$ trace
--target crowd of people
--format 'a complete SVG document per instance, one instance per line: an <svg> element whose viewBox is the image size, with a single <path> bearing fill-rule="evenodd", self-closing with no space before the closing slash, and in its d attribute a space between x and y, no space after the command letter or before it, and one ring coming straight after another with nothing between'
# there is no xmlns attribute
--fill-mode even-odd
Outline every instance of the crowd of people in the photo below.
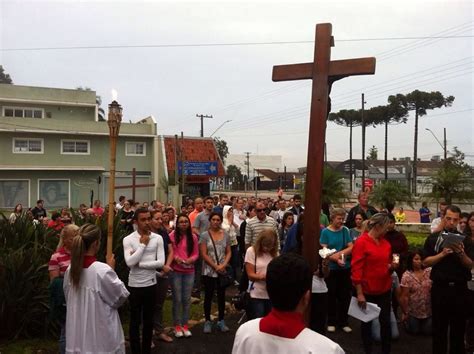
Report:
<svg viewBox="0 0 474 354"><path fill-rule="evenodd" d="M362 344L366 353L371 353L373 340L380 341L383 353L390 353L392 338L397 337L400 323L412 334L433 335L433 353L461 353L474 350L474 283L471 273L474 256L474 213L462 213L458 207L441 203L439 215L431 221L432 212L424 204L420 210L420 221L430 224L431 233L422 249L410 250L405 235L396 229L396 222L406 222L402 208L395 214L379 211L368 203L368 194L360 193L357 205L347 211L342 208L330 208L317 221L321 228L320 246L331 253L319 258L319 264L308 279L295 273L285 275L284 264L295 266L304 273L303 260L294 256L303 252L303 223L313 221L305 220L301 197L297 194L289 200L230 197L224 195L189 200L179 209L156 201L141 204L121 196L114 209L127 236L123 240L124 259L130 271L126 287L116 275L114 258L108 258L106 264L97 261L95 257L100 245L100 229L92 223L86 223L80 228L73 224L75 216L91 222L107 213L96 200L91 209L82 204L74 216L65 208L49 217L40 199L30 212L32 219L60 232L60 243L49 264L52 293L60 310L62 288L67 306L66 315L61 318L60 352L94 351L105 352L120 352L124 347L124 337L117 309L128 298L130 305L129 341L132 353L148 353L154 344L153 338L166 342L192 336L189 321L191 298L203 295L204 333L230 331L225 322L225 289L233 284L248 295L247 317L249 321L238 330L234 345L234 352L256 352L268 339L267 334L293 339L303 348L316 345L328 346L328 352L340 353L343 349L323 336L340 330L344 333L352 333L348 318L351 297L355 297L359 307L364 308L370 303L377 304L381 310L377 320L361 323ZM169 288L172 295L173 338L163 328L163 305ZM309 329L301 328L301 315L288 315L288 311L303 314L310 304ZM84 342L85 336L104 325L110 333ZM212 323L211 306L216 294L218 319ZM13 222L24 212L19 204L9 218ZM293 324L293 329L281 329L282 323ZM249 344L249 338L256 340L259 344ZM269 275L273 263L275 275ZM301 289L290 294L287 289ZM314 344L307 343L313 337Z"/></svg>

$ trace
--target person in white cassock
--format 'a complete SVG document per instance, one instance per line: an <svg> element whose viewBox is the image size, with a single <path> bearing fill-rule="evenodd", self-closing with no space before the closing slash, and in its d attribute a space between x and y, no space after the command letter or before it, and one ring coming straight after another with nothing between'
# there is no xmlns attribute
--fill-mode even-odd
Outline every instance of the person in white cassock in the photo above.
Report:
<svg viewBox="0 0 474 354"><path fill-rule="evenodd" d="M266 280L267 291L273 307L270 313L265 317L252 320L244 324L238 329L234 341L232 354L283 353L301 354L305 353L344 354L342 348L336 343L324 336L306 328L303 316L311 300L312 274L308 263L299 255L292 253L288 253L273 259L267 267Z"/></svg>
<svg viewBox="0 0 474 354"><path fill-rule="evenodd" d="M79 229L79 233L73 240L71 251L71 263L64 276L64 291L67 305L66 326L66 353L99 353L103 354L114 353L125 353L124 336L121 323L117 309L128 299L129 293L124 284L118 277L114 270L115 262L113 255L107 260L107 264L97 261L95 256L100 246L100 228L92 224L85 224Z"/></svg>

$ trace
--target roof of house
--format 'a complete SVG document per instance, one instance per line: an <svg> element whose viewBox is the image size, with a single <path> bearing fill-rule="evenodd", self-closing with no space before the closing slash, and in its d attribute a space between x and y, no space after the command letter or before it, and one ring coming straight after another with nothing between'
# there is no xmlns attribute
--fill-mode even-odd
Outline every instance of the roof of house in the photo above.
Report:
<svg viewBox="0 0 474 354"><path fill-rule="evenodd" d="M212 138L190 137L185 137L182 139L178 136L178 156L181 149L183 154L182 158L186 161L209 162L217 161L218 169L217 176L225 176L225 171L223 163L219 155L216 147ZM164 136L164 141L166 160L168 173L174 173L175 169L175 155L176 141L174 136Z"/></svg>
<svg viewBox="0 0 474 354"><path fill-rule="evenodd" d="M284 179L285 177L285 172L277 172L270 169L256 169L257 173L264 176L270 179L271 180L277 180L280 178ZM290 179L290 176L294 176L293 175L297 178L304 175L303 173L286 171L287 179Z"/></svg>

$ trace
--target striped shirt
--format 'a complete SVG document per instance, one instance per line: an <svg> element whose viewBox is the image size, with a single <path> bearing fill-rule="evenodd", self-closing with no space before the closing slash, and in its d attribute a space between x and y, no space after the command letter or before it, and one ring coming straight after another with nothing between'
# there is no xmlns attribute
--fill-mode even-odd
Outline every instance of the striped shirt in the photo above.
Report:
<svg viewBox="0 0 474 354"><path fill-rule="evenodd" d="M273 228L276 234L278 235L278 225L276 221L271 217L267 216L263 221L260 221L257 216L256 216L248 220L247 221L245 236L245 245L254 245L261 231L268 228Z"/></svg>
<svg viewBox="0 0 474 354"><path fill-rule="evenodd" d="M70 265L71 257L70 253L63 247L61 247L52 255L48 265L48 270L51 271L59 271L61 277L63 277L65 272L66 272L68 266Z"/></svg>

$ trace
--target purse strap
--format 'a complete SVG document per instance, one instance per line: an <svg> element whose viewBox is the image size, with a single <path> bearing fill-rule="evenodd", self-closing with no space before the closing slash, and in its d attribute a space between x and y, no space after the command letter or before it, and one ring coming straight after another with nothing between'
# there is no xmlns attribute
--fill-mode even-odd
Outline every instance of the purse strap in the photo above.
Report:
<svg viewBox="0 0 474 354"><path fill-rule="evenodd" d="M216 246L211 233L210 230L208 232L212 243L213 245L214 250L216 258L217 265L219 265L219 259L217 251Z"/></svg>

